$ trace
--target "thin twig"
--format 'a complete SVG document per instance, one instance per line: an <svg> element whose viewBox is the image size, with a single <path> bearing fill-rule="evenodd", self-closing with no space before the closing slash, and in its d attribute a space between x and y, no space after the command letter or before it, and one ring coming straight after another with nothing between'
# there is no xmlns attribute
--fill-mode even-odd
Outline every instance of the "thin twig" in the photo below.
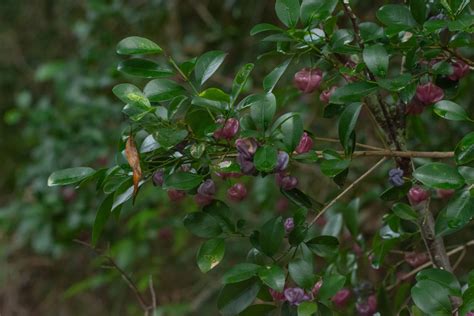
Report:
<svg viewBox="0 0 474 316"><path fill-rule="evenodd" d="M385 157L380 160L373 166L367 171L352 183L343 191L326 205L315 217L310 223L309 226L310 227L330 208L338 201L350 191L359 183L368 176L382 164L386 159L386 157Z"/></svg>
<svg viewBox="0 0 474 316"><path fill-rule="evenodd" d="M396 287L397 286L403 281L418 273L420 271L432 265L434 263L431 261L429 261L406 274L398 280L393 284L387 287L386 290L389 291ZM467 243L456 248L448 252L447 253L448 256L451 256L462 251L466 251L468 247L473 246L474 246L474 240L472 240Z"/></svg>
<svg viewBox="0 0 474 316"><path fill-rule="evenodd" d="M414 158L436 158L441 159L454 157L454 152L431 152L409 151L402 151L380 150L373 150L369 151L356 151L351 155L354 157L371 157L378 156L391 157ZM323 157L323 151L315 151L316 155L319 157ZM339 154L344 154L344 151L338 151Z"/></svg>
<svg viewBox="0 0 474 316"><path fill-rule="evenodd" d="M340 140L332 138L320 137L314 137L315 140L320 141L335 143L340 143ZM369 145L358 143L356 143L356 146L363 148L374 150L383 150L383 148Z"/></svg>
<svg viewBox="0 0 474 316"><path fill-rule="evenodd" d="M152 276L150 274L149 279L149 287L152 300L152 316L154 316L157 308L157 304L156 295L154 288Z"/></svg>
<svg viewBox="0 0 474 316"><path fill-rule="evenodd" d="M146 316L150 308L146 301L131 278L116 264L113 258L108 255L101 253L100 249L95 248L90 244L80 240L74 239L73 241L86 247L90 249L95 253L100 256L106 259L111 266L117 271L118 271L122 278L126 283L130 289L135 295L141 307L144 311Z"/></svg>

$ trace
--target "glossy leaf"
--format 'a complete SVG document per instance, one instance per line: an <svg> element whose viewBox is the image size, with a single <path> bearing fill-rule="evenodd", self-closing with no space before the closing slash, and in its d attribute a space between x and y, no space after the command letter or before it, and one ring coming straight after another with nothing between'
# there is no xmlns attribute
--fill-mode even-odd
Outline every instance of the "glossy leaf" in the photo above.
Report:
<svg viewBox="0 0 474 316"><path fill-rule="evenodd" d="M285 146L286 152L291 152L297 147L304 132L302 119L300 115L293 113L287 113L292 115L285 116L285 118L281 124L280 129L282 137L282 141ZM275 122L276 126L278 122Z"/></svg>
<svg viewBox="0 0 474 316"><path fill-rule="evenodd" d="M223 283L226 284L236 283L250 279L257 275L259 271L262 267L259 265L251 263L242 263L234 266L227 270L223 277Z"/></svg>
<svg viewBox="0 0 474 316"><path fill-rule="evenodd" d="M281 32L284 31L280 28L272 24L266 23L260 23L262 24L258 24L253 27L250 32L250 35L253 36L260 33L265 32L273 31L277 32Z"/></svg>
<svg viewBox="0 0 474 316"><path fill-rule="evenodd" d="M264 78L263 83L263 87L266 93L271 93L279 80L284 73L293 59L290 58L275 68Z"/></svg>
<svg viewBox="0 0 474 316"><path fill-rule="evenodd" d="M451 198L446 208L441 211L438 216L436 220L435 228L436 234L440 236L447 235L451 233L455 232L464 227L471 219L474 215L474 198L468 190L456 193L454 197Z"/></svg>
<svg viewBox="0 0 474 316"><path fill-rule="evenodd" d="M234 103L236 99L237 99L246 83L250 75L250 74L254 67L254 64L249 63L249 64L244 65L238 72L235 77L232 85L231 102L232 103Z"/></svg>
<svg viewBox="0 0 474 316"><path fill-rule="evenodd" d="M277 217L271 219L264 224L261 229L259 237L259 243L262 251L269 256L272 256L277 253L282 243L284 238L285 232L283 224L283 221L281 217Z"/></svg>
<svg viewBox="0 0 474 316"><path fill-rule="evenodd" d="M227 54L221 51L210 51L200 56L198 59L197 59L194 72L195 72L195 77L197 81L200 85L204 84L217 70L223 62Z"/></svg>
<svg viewBox="0 0 474 316"><path fill-rule="evenodd" d="M273 171L277 163L277 155L278 153L276 148L272 146L265 145L265 146L260 147L255 154L254 159L254 163L257 170L264 172L269 172Z"/></svg>
<svg viewBox="0 0 474 316"><path fill-rule="evenodd" d="M269 126L275 114L276 110L276 101L275 96L271 93L266 94L260 94L256 96L255 100L251 103L250 108L250 115L255 125L261 130L266 130Z"/></svg>
<svg viewBox="0 0 474 316"><path fill-rule="evenodd" d="M258 305L254 305L250 306L238 315L240 316L273 316L275 311L277 307L273 305L265 304L256 304Z"/></svg>
<svg viewBox="0 0 474 316"><path fill-rule="evenodd" d="M338 125L339 137L341 143L346 153L346 155L350 155L353 148L353 143L351 135L353 134L360 112L362 108L362 103L353 103L348 105L342 113L340 117Z"/></svg>
<svg viewBox="0 0 474 316"><path fill-rule="evenodd" d="M144 88L144 92L150 101L154 102L158 102L167 101L172 99L185 93L185 89L180 85L174 81L169 79L154 79L149 82Z"/></svg>
<svg viewBox="0 0 474 316"><path fill-rule="evenodd" d="M290 261L288 265L288 269L291 279L299 286L305 289L311 289L315 282L315 276L313 268L313 264L311 260L307 258L297 258Z"/></svg>
<svg viewBox="0 0 474 316"><path fill-rule="evenodd" d="M340 290L342 289L346 281L346 277L337 273L331 272L327 272L323 277L322 281L322 285L319 291L318 296L319 300L323 301L327 301L333 296Z"/></svg>
<svg viewBox="0 0 474 316"><path fill-rule="evenodd" d="M404 203L397 203L393 205L392 210L396 216L402 219L411 221L415 222L418 220L418 216L416 212L408 205Z"/></svg>
<svg viewBox="0 0 474 316"><path fill-rule="evenodd" d="M433 107L433 111L439 116L448 120L458 121L462 121L469 120L469 118L466 112L462 107L455 103L451 101L445 100L444 100L437 102Z"/></svg>
<svg viewBox="0 0 474 316"><path fill-rule="evenodd" d="M277 265L261 267L258 272L258 275L261 281L268 286L278 292L283 292L285 284L285 273L283 269Z"/></svg>
<svg viewBox="0 0 474 316"><path fill-rule="evenodd" d="M260 283L256 278L248 280L238 283L225 285L220 294L217 301L217 306L221 314L225 316L231 316L236 315L245 310L249 306L253 303L260 289Z"/></svg>
<svg viewBox="0 0 474 316"><path fill-rule="evenodd" d="M365 47L363 51L363 59L365 63L371 72L378 76L383 77L387 75L389 63L389 57L387 52L383 45L379 44Z"/></svg>
<svg viewBox="0 0 474 316"><path fill-rule="evenodd" d="M302 303L298 305L298 316L310 316L314 315L317 311L318 310L318 306L316 303L312 302L302 302Z"/></svg>
<svg viewBox="0 0 474 316"><path fill-rule="evenodd" d="M284 25L288 27L292 27L296 25L299 19L300 4L298 0L276 0L275 7L276 14L279 19Z"/></svg>
<svg viewBox="0 0 474 316"><path fill-rule="evenodd" d="M323 20L332 14L338 3L338 0L303 0L301 6L300 10L301 20L307 25L310 21L318 21Z"/></svg>
<svg viewBox="0 0 474 316"><path fill-rule="evenodd" d="M220 263L224 256L225 250L225 243L223 239L210 239L202 244L197 254L197 263L200 270L204 273L208 272L215 267Z"/></svg>
<svg viewBox="0 0 474 316"><path fill-rule="evenodd" d="M415 26L416 22L413 17L410 11L407 7L403 5L393 4L385 5L378 10L376 14L377 18L384 24L390 26L395 25L393 26L411 27Z"/></svg>
<svg viewBox="0 0 474 316"><path fill-rule="evenodd" d="M116 49L117 53L123 55L133 55L140 54L138 55L151 54L158 54L162 52L162 50L157 44L150 40L142 37L135 36L131 36L124 39L119 42Z"/></svg>
<svg viewBox="0 0 474 316"><path fill-rule="evenodd" d="M332 236L328 236L322 235L323 236L318 236L306 242L307 247L317 255L323 257L331 257L337 254L339 246L339 242L338 239Z"/></svg>
<svg viewBox="0 0 474 316"><path fill-rule="evenodd" d="M457 170L453 167L446 164L440 163L429 163L417 168L413 174L414 177L425 185L431 188L442 189L455 189L459 188L464 185L464 180Z"/></svg>
<svg viewBox="0 0 474 316"><path fill-rule="evenodd" d="M153 61L146 59L134 58L123 61L118 65L117 70L128 75L144 78L160 78L173 76L174 73L171 69L162 67L157 63Z"/></svg>
<svg viewBox="0 0 474 316"><path fill-rule="evenodd" d="M474 161L474 132L472 132L463 137L463 138L457 145L455 151L455 157L457 164L462 165L467 164L473 161Z"/></svg>
<svg viewBox="0 0 474 316"><path fill-rule="evenodd" d="M419 272L416 276L416 281L426 280L430 280L435 282L439 284L445 288L449 289L450 295L461 297L461 286L459 282L455 276L451 273L445 270L433 268L429 268L431 269L426 269Z"/></svg>
<svg viewBox="0 0 474 316"><path fill-rule="evenodd" d="M427 4L425 0L413 0L409 1L410 6L410 10L414 18L418 23L422 25L425 21L428 13L428 8Z"/></svg>
<svg viewBox="0 0 474 316"><path fill-rule="evenodd" d="M74 168L71 168L59 170L54 172L49 176L48 181L48 186L52 187L53 186L60 186L78 183L79 182L94 174L95 170L91 168L87 167L78 167Z"/></svg>
<svg viewBox="0 0 474 316"><path fill-rule="evenodd" d="M414 287L411 290L411 295L413 300L417 307L421 309L425 313L429 315L452 315L452 309L448 295L449 293L448 289L442 286L435 282L428 280L423 280L416 283Z"/></svg>
<svg viewBox="0 0 474 316"><path fill-rule="evenodd" d="M359 102L368 95L376 91L378 86L374 83L364 82L356 82L354 83L350 83L344 86L339 88L331 95L330 99L330 103L341 104L353 102Z"/></svg>
<svg viewBox="0 0 474 316"><path fill-rule="evenodd" d="M221 226L220 226L219 222L210 215L206 213L202 212L194 212L187 215L186 216L183 221L184 225L190 232L199 237L206 238L211 238L218 237L222 232Z"/></svg>
<svg viewBox="0 0 474 316"><path fill-rule="evenodd" d="M163 187L165 189L189 190L196 188L203 180L203 176L197 174L186 172L176 172L172 174L165 177Z"/></svg>
<svg viewBox="0 0 474 316"><path fill-rule="evenodd" d="M110 217L112 205L114 200L114 195L110 194L104 199L100 205L95 218L93 226L92 235L92 243L95 247L102 233L104 227L107 222L108 218Z"/></svg>

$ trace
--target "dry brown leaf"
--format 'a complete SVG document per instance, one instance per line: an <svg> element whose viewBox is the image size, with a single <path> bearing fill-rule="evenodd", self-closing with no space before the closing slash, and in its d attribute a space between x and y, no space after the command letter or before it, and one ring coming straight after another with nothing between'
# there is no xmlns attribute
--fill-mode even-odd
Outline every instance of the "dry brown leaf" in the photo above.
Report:
<svg viewBox="0 0 474 316"><path fill-rule="evenodd" d="M142 177L142 171L140 165L140 158L132 135L130 135L126 143L125 152L127 160L133 172L133 183L134 187L133 196L133 200L134 202L139 187L139 183Z"/></svg>

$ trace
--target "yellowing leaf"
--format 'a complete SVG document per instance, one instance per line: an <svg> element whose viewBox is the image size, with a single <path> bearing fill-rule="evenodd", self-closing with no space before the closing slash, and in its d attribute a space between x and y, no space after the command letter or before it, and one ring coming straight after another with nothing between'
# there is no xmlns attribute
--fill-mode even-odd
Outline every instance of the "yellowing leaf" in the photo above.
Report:
<svg viewBox="0 0 474 316"><path fill-rule="evenodd" d="M126 143L125 152L127 160L133 172L133 183L134 187L133 196L133 200L135 200L136 195L138 191L140 181L142 177L142 171L140 165L140 160L138 152L132 135L130 135Z"/></svg>

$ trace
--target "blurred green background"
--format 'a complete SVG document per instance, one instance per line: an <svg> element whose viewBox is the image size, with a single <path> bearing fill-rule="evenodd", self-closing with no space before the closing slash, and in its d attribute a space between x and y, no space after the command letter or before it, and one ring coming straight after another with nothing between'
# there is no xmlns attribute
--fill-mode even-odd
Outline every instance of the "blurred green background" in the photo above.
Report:
<svg viewBox="0 0 474 316"><path fill-rule="evenodd" d="M248 62L257 63L252 76L256 86L260 86L261 78L278 63L278 58L256 59L269 48L248 35L252 26L263 21L277 24L272 0L79 0L70 1L37 0L27 1L1 0L0 6L0 316L45 315L138 315L142 313L132 293L115 269L110 269L98 255L73 240L89 241L92 224L101 198L92 185L77 191L70 187L55 189L46 187L47 176L54 170L75 166L111 166L121 132L128 125L120 111L123 104L112 95L111 90L116 83L135 81L119 73L115 68L120 59L115 52L115 44L124 37L135 35L150 38L181 62L207 51L219 49L229 53L223 68L213 81L227 89L231 84L233 76L240 66ZM237 258L243 259L248 245L240 248L237 243L226 255L226 263L215 272L202 276L195 263L196 242L182 227L181 220L186 212L195 211L196 205L189 199L178 207L169 204L163 191L149 186L144 188L135 206L128 205L117 220L110 223L100 245L137 284L145 297L149 298L148 283L151 276L156 289L160 315L216 315L215 296L221 284L218 275ZM411 145L423 149L452 150L453 142L469 131L469 125L460 126L439 120L429 126L423 123L434 119L428 114L413 124ZM250 220L276 212L288 212L287 201L281 197L270 178L253 180L250 198L233 208ZM309 172L307 168L300 171L308 175L301 182L315 196L323 200L337 187L321 177L316 167ZM315 120L322 107L298 108L307 114L307 123L322 136L336 135L333 120ZM364 209L363 225L367 234L373 233L383 213L376 209ZM357 10L364 20L372 20L376 2L358 1ZM377 189L364 196L364 202L375 200L384 186L385 170L380 175ZM466 93L461 104L473 103L471 96ZM472 77L463 83L463 92L472 84ZM355 173L367 168L362 164L355 167ZM314 186L314 177L318 177L319 188ZM437 138L429 138L430 133L437 134ZM319 103L306 99L304 103Z"/></svg>

